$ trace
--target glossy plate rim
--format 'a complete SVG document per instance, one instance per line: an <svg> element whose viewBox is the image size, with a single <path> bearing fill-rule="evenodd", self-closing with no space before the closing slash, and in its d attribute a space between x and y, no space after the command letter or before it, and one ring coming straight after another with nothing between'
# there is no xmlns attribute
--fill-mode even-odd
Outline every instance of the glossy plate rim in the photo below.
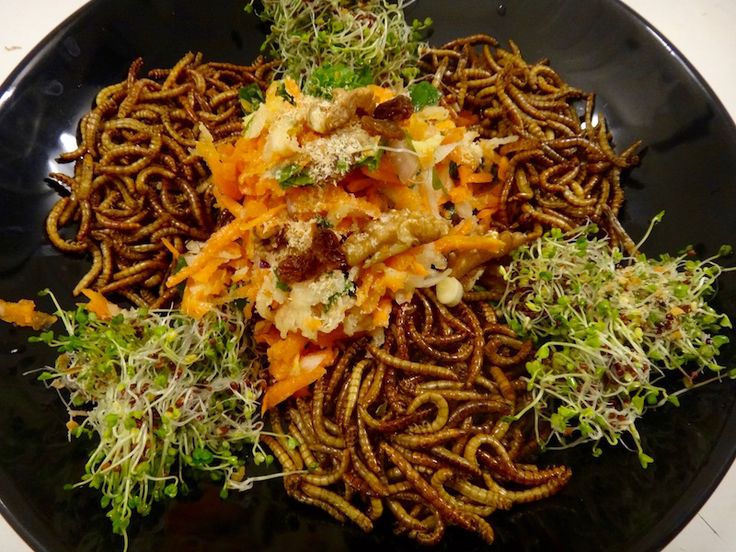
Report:
<svg viewBox="0 0 736 552"><path fill-rule="evenodd" d="M722 480L736 459L736 427L725 425L713 449L724 449L721 459L726 458L725 462L709 458L683 493L691 496L685 505L679 504L655 524L648 533L636 542L643 549L662 549L694 518ZM625 11L632 24L640 26L657 39L687 71L692 79L714 105L719 116L726 116L731 133L736 137L736 124L721 100L698 70L675 45L644 17L621 0L604 0ZM93 13L108 0L90 0L70 14L43 37L22 59L11 71L0 85L0 110L2 110L9 89L18 81L22 80L26 68L43 53L48 44L79 20ZM11 527L32 550L47 551L28 524L7 504L6 496L0 496L0 513ZM728 416L734 417L736 403Z"/></svg>

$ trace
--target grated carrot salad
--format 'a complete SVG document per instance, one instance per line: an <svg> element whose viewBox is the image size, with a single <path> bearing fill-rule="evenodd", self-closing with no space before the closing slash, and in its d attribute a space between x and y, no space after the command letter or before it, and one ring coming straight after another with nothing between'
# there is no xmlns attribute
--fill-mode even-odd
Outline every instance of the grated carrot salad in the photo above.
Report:
<svg viewBox="0 0 736 552"><path fill-rule="evenodd" d="M379 339L388 323L393 302L407 301L415 289L432 286L452 275L455 258L470 251L482 253L482 258L506 253L505 241L490 229L499 205L502 185L497 173L506 170L506 159L494 151L499 142L478 139L471 117L457 117L439 105L426 107L393 124L405 137L388 139L361 127L362 106L391 100L397 92L376 86L336 94L332 102L304 95L292 80L272 82L260 107L245 118L245 133L234 143L218 144L203 130L196 149L211 169L214 192L220 207L233 217L205 242L190 242L183 258L187 265L168 279L167 286L185 285L181 310L198 318L214 306L237 300L246 300L246 314L262 318L257 339L269 346L269 371L274 381L263 398L264 411L317 380L336 356L335 342L361 333ZM284 283L279 273L287 256L300 255L308 261L317 228L329 229L340 241L348 266L324 271L303 280Z"/></svg>

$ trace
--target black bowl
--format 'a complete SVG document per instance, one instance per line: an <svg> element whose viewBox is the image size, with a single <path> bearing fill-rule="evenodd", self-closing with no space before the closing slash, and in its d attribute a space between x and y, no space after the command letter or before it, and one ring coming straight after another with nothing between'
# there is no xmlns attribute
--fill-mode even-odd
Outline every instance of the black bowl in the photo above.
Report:
<svg viewBox="0 0 736 552"><path fill-rule="evenodd" d="M627 199L621 220L634 237L641 235L652 216L664 208L668 214L646 246L647 252L674 252L691 243L705 256L736 236L736 188L731 183L736 170L736 129L715 95L679 53L633 12L613 0L519 0L506 2L503 11L496 2L425 0L409 8L409 17L434 17L433 44L476 32L486 32L503 41L513 38L528 60L546 57L570 84L598 92L598 108L606 117L619 145L641 138L646 146L642 164L625 177ZM257 54L264 35L256 20L243 12L244 0L219 0L211 5L195 0L94 0L63 23L34 50L0 90L0 297L13 301L49 287L70 306L69 291L86 269L87 261L59 255L46 241L41 223L57 195L43 180L76 131L77 120L89 108L97 89L122 79L132 58L143 55L147 68L171 65L188 50L202 51L207 59L247 63ZM607 450L597 459L585 448L545 456L548 463L566 462L575 470L571 484L554 498L493 516L497 550L648 550L664 546L701 506L730 465L736 451L736 383L729 381L686 393L680 408L666 407L649 414L640 425L645 448L657 461L644 471L634 455L620 448ZM2 324L0 328L0 510L34 549L54 551L121 549L122 541L113 535L93 491L63 491L63 484L79 480L88 443L66 442L65 411L56 395L25 373L54 360L51 351L27 343L30 332ZM387 522L369 536L287 499L278 480L222 502L212 487L203 484L189 496L159 507L130 528L131 550L318 550L416 549L415 545L393 535ZM440 550L479 550L487 548L476 537L450 529ZM736 310L734 276L723 276L716 305L733 317ZM734 367L734 352L729 350L724 361Z"/></svg>

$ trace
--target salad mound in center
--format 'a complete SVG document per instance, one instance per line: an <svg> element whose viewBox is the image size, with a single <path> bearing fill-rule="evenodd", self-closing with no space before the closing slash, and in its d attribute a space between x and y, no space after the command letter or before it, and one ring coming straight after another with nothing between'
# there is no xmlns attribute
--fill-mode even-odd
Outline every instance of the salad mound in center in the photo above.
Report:
<svg viewBox="0 0 736 552"><path fill-rule="evenodd" d="M169 279L169 287L186 282L181 309L198 318L213 307L244 298L247 312L262 317L256 328L256 339L269 344L269 371L275 382L263 398L264 411L319 378L335 357L334 343L348 336L367 334L380 344L394 302L405 303L416 289L436 286L440 300L451 306L459 302L464 290L472 287L486 261L506 254L527 238L518 233L493 230L508 161L495 149L517 138L483 139L472 128L474 117L436 105L440 95L428 82L416 85L406 94L373 85L347 90L337 89L329 99L304 94L292 79L273 81L263 98L244 89L240 100L247 112L244 133L235 143L217 143L203 130L197 149L210 166L216 197L229 216L206 242L190 242L181 270Z"/></svg>

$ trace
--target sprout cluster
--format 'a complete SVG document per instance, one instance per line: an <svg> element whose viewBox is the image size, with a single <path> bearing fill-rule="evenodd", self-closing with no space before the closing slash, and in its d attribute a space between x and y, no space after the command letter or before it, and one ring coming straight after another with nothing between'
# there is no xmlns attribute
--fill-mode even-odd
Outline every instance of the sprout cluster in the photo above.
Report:
<svg viewBox="0 0 736 552"><path fill-rule="evenodd" d="M325 0L317 2L298 0L262 0L258 16L270 24L270 33L261 48L281 62L281 71L295 79L309 94L319 94L321 90L337 87L348 88L373 82L399 88L417 75L418 50L432 22L428 19L422 22L414 20L410 26L404 19L403 9L414 1L390 2L386 0ZM246 6L247 11L255 10L252 0ZM316 68L320 68L313 80L309 80Z"/></svg>
<svg viewBox="0 0 736 552"><path fill-rule="evenodd" d="M714 285L723 269L711 259L696 260L685 254L675 257L665 255L653 260L644 256L626 257L605 238L596 237L599 228L592 224L567 235L556 229L529 245L518 249L504 275L508 287L500 306L510 326L523 336L531 337L538 346L536 357L526 365L533 402L527 407L535 410L538 426L541 420L548 422L552 432L542 440L550 448L565 448L583 442L605 440L615 446L625 433L631 436L643 467L653 460L643 452L635 422L648 407L670 402L677 404L678 392L668 393L663 385L664 373L677 370L682 374L686 388L692 387L697 377L706 370L721 376L724 368L717 360L720 348L730 340L722 332L732 326L727 316L716 312L706 301L714 294ZM600 454L600 447L594 446L594 454ZM735 369L728 376L736 376Z"/></svg>
<svg viewBox="0 0 736 552"><path fill-rule="evenodd" d="M248 488L251 484L245 475L245 453L252 453L260 458L265 456L257 441L263 425L259 419L258 388L261 360L255 350L251 329L241 310L233 307L223 311L212 310L199 321L174 311L125 310L108 321L102 321L82 307L68 313L58 307L57 313L65 327L66 335L56 335L50 330L35 339L57 348L60 354L54 367L42 373L40 379L68 392L69 436L87 435L99 442L88 458L81 481L70 487L89 486L101 491L101 506L107 509L114 531L127 539L126 530L133 512L146 516L154 502L187 491L183 472L190 470L208 473L213 480L223 481L223 495L228 487Z"/></svg>

